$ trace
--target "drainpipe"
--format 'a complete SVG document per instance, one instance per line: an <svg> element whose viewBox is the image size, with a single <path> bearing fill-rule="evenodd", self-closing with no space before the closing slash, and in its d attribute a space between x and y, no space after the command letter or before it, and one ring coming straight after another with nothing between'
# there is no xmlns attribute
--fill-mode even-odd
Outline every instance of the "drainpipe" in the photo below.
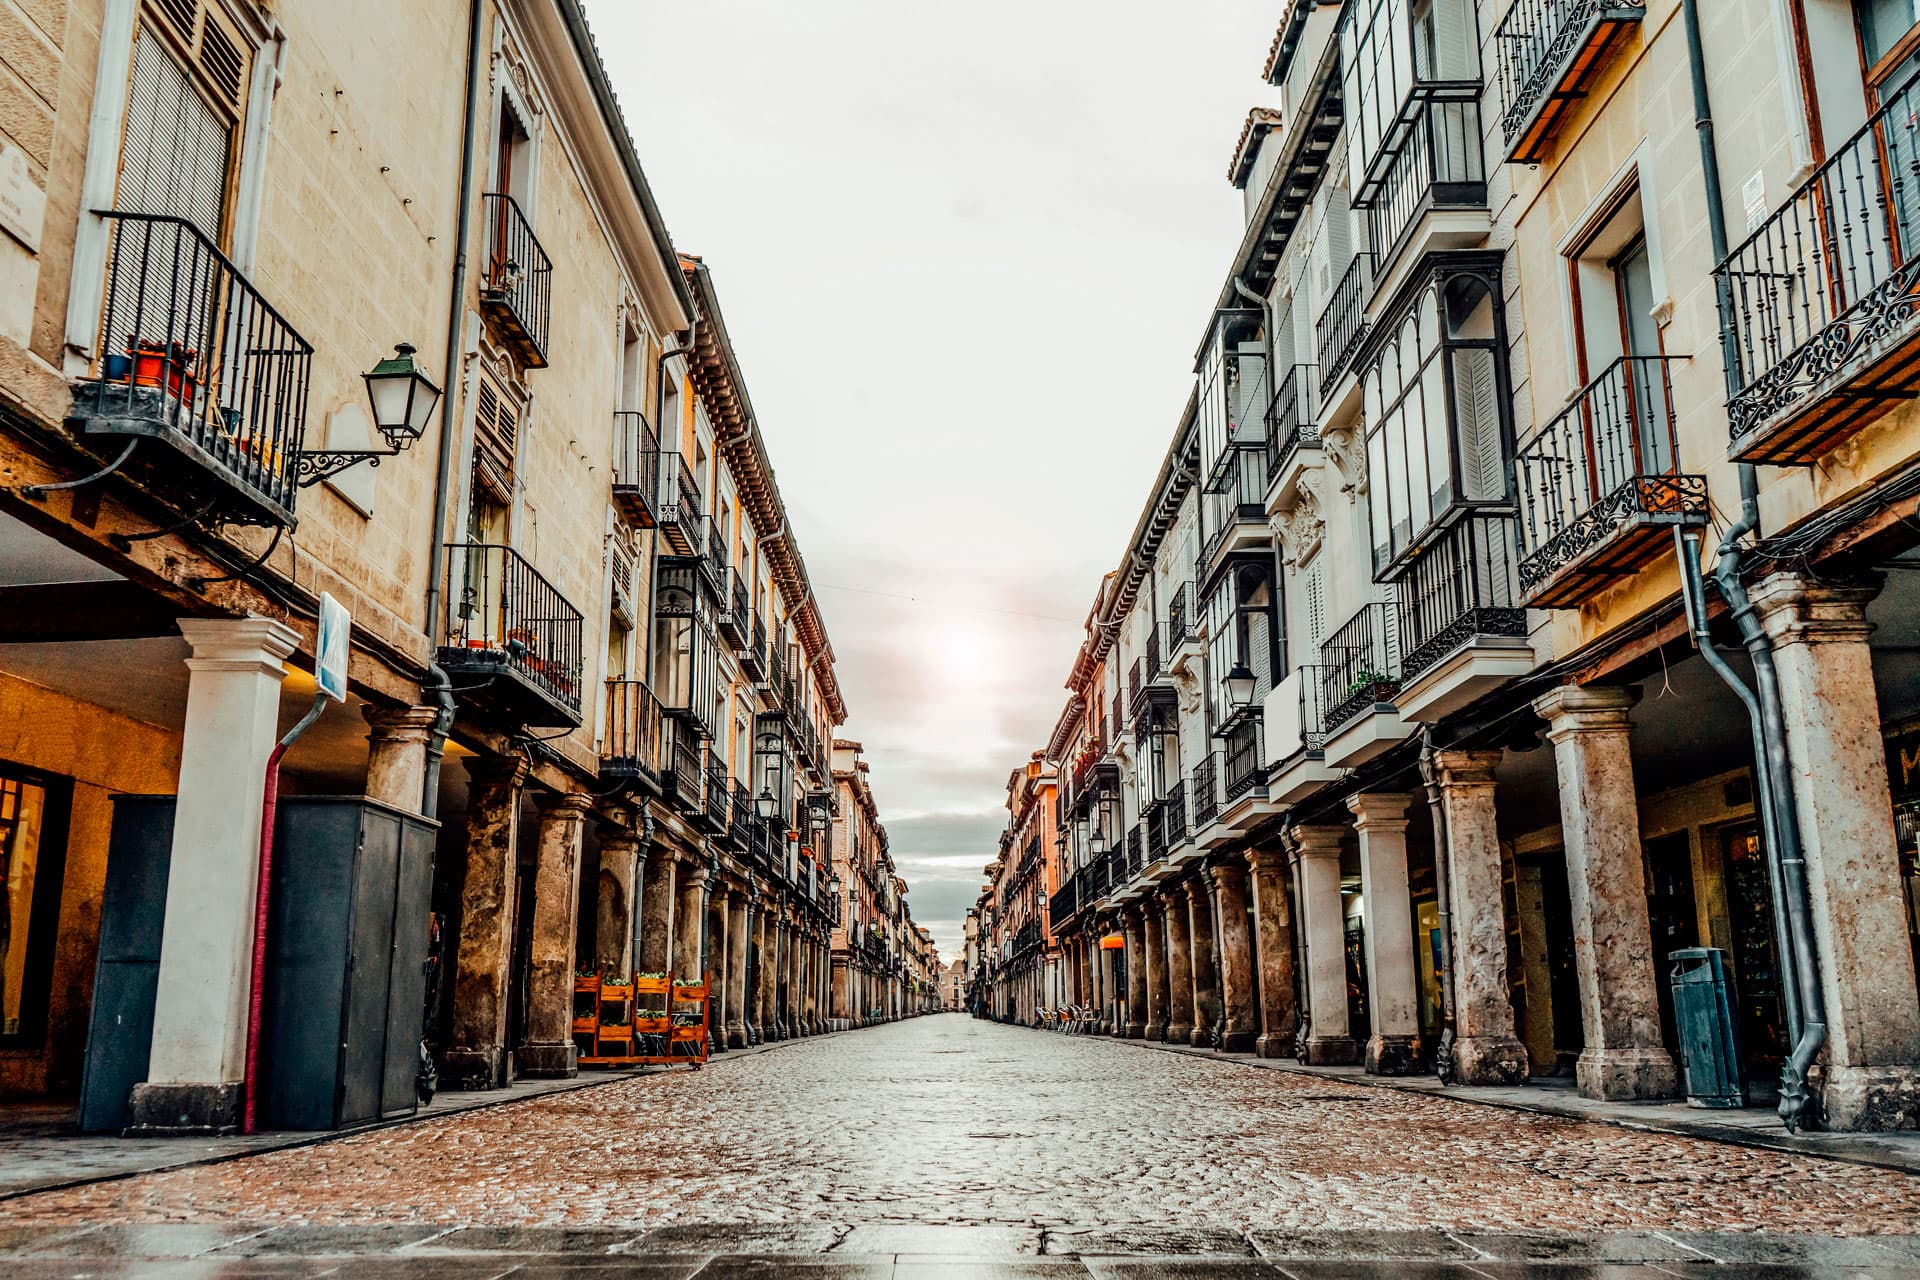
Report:
<svg viewBox="0 0 1920 1280"><path fill-rule="evenodd" d="M1454 974L1452 953L1450 895L1450 846L1443 801L1435 763L1436 752L1430 724L1422 729L1422 747L1419 766L1429 805L1433 832L1436 874L1436 902L1440 933L1439 964L1439 983L1442 995L1442 1031L1434 1062L1435 1075L1443 1084L1452 1082L1452 1046L1456 1037Z"/></svg>
<svg viewBox="0 0 1920 1280"><path fill-rule="evenodd" d="M1754 668L1754 688L1750 691L1717 655L1707 631L1696 536L1675 530L1693 635L1709 665L1745 703L1754 728L1757 793L1764 823L1770 820L1769 845L1776 931L1798 1000L1788 999L1789 1025L1796 1043L1783 1066L1779 1112L1790 1133L1798 1130L1807 1102L1805 1086L1807 1072L1826 1039L1826 1020L1796 808L1792 790L1784 720L1771 640L1760 626L1741 578L1742 540L1759 529L1757 472L1753 464L1738 464L1742 510L1717 547L1714 578ZM1716 263L1725 262L1729 252L1697 0L1681 0L1712 250ZM1738 352L1728 320L1730 295L1725 276L1715 274L1723 364L1730 399L1737 391Z"/></svg>

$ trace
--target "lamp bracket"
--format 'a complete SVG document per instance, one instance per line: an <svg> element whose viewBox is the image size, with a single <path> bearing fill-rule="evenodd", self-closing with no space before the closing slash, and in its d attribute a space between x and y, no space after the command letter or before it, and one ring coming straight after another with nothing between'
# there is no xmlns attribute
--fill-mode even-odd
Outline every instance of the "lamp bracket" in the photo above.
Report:
<svg viewBox="0 0 1920 1280"><path fill-rule="evenodd" d="M398 455L400 448L385 450L315 451L303 451L296 455L297 484L301 487L308 487L362 462L377 467L381 459Z"/></svg>

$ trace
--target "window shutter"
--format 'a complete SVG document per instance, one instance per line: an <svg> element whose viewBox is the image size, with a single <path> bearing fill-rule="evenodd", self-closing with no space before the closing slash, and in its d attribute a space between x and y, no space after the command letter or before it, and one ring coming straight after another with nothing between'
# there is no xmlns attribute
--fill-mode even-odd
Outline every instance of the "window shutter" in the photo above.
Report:
<svg viewBox="0 0 1920 1280"><path fill-rule="evenodd" d="M515 411L498 385L489 375L481 373L478 385L473 466L476 485L493 501L505 507L511 504L514 491L514 468L517 428Z"/></svg>
<svg viewBox="0 0 1920 1280"><path fill-rule="evenodd" d="M1317 559L1308 571L1306 587L1307 621L1309 641L1316 652L1327 636L1323 562Z"/></svg>
<svg viewBox="0 0 1920 1280"><path fill-rule="evenodd" d="M630 627L636 624L637 617L633 601L633 590L636 568L636 551L631 538L623 532L616 532L609 538L609 558L613 595L613 608L616 615Z"/></svg>
<svg viewBox="0 0 1920 1280"><path fill-rule="evenodd" d="M1455 357L1456 393L1465 498L1475 501L1492 501L1504 497L1506 489L1506 463L1501 437L1495 387L1495 362L1493 352L1476 349L1460 350Z"/></svg>
<svg viewBox="0 0 1920 1280"><path fill-rule="evenodd" d="M124 210L185 218L222 244L230 180L250 76L251 51L245 40L200 0L153 0L136 39L116 204Z"/></svg>

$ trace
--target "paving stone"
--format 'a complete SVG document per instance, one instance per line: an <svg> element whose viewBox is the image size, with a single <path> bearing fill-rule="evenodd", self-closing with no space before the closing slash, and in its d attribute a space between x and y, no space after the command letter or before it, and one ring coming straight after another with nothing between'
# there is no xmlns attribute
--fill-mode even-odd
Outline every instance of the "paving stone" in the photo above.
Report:
<svg viewBox="0 0 1920 1280"><path fill-rule="evenodd" d="M1725 1262L1781 1263L1812 1263L1831 1267L1852 1266L1858 1267L1911 1265L1914 1258L1896 1243L1889 1247L1870 1238L1752 1232L1748 1233L1676 1233L1674 1238L1713 1260Z"/></svg>
<svg viewBox="0 0 1920 1280"><path fill-rule="evenodd" d="M388 1253L445 1234L445 1226L379 1224L375 1225L305 1225L283 1226L245 1237L211 1251L206 1256L218 1258L245 1257L375 1255Z"/></svg>
<svg viewBox="0 0 1920 1280"><path fill-rule="evenodd" d="M801 1276L811 1280L890 1280L894 1265L891 1257L865 1258L801 1258L789 1254L757 1257L724 1257L711 1260L695 1274L703 1280L762 1280L766 1277Z"/></svg>
<svg viewBox="0 0 1920 1280"><path fill-rule="evenodd" d="M1663 1261L1703 1261L1712 1258L1712 1251L1695 1248L1655 1233L1633 1232L1536 1234L1516 1233L1500 1234L1455 1232L1456 1240L1492 1259L1523 1261L1577 1261L1631 1263Z"/></svg>
<svg viewBox="0 0 1920 1280"><path fill-rule="evenodd" d="M1181 1255L1250 1256L1255 1252L1244 1232L1224 1228L1111 1227L1085 1230L1052 1230L1047 1233L1043 1252L1049 1254L1085 1256L1127 1255Z"/></svg>
<svg viewBox="0 0 1920 1280"><path fill-rule="evenodd" d="M996 1257L1014 1257L1037 1254L1041 1251L1042 1233L1037 1229L907 1224L856 1225L835 1247L835 1252L847 1254L897 1254Z"/></svg>
<svg viewBox="0 0 1920 1280"><path fill-rule="evenodd" d="M1339 1230L1311 1232L1250 1232L1251 1241L1262 1256L1277 1259L1341 1259L1364 1260L1420 1259L1424 1260L1475 1259L1487 1256L1441 1231Z"/></svg>
<svg viewBox="0 0 1920 1280"><path fill-rule="evenodd" d="M1032 1259L1012 1261L1001 1259L957 1259L929 1260L908 1256L896 1257L892 1274L895 1280L1066 1280L1085 1279L1089 1273L1079 1261L1066 1259Z"/></svg>
<svg viewBox="0 0 1920 1280"><path fill-rule="evenodd" d="M1087 1269L1099 1280L1285 1280L1285 1274L1277 1264L1251 1258L1158 1258L1154 1259L1109 1257L1086 1259Z"/></svg>
<svg viewBox="0 0 1920 1280"><path fill-rule="evenodd" d="M216 1222L202 1223L155 1223L105 1224L80 1233L48 1233L50 1238L37 1247L20 1249L22 1254L93 1259L173 1259L197 1257L260 1234L265 1228Z"/></svg>
<svg viewBox="0 0 1920 1280"><path fill-rule="evenodd" d="M605 1254L616 1248L634 1243L642 1233L635 1230L586 1229L558 1227L463 1227L432 1236L408 1248L410 1254L472 1253L505 1254Z"/></svg>
<svg viewBox="0 0 1920 1280"><path fill-rule="evenodd" d="M830 1223L749 1223L741 1224L695 1224L661 1227L616 1248L615 1252L649 1254L668 1252L722 1254L823 1254L844 1240L849 1228Z"/></svg>

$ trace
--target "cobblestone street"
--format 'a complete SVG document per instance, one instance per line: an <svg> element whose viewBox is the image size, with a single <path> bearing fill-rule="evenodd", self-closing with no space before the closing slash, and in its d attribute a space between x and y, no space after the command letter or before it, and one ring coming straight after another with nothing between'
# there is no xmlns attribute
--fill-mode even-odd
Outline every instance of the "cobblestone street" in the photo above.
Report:
<svg viewBox="0 0 1920 1280"><path fill-rule="evenodd" d="M212 1165L156 1173L11 1201L3 1216L11 1224L169 1223L272 1225L415 1224L610 1227L692 1223L869 1226L894 1224L1082 1229L1159 1223L1234 1230L1761 1231L1850 1235L1920 1231L1920 1180L1895 1172L1498 1109L941 1016L789 1045L692 1073L646 1077Z"/></svg>

